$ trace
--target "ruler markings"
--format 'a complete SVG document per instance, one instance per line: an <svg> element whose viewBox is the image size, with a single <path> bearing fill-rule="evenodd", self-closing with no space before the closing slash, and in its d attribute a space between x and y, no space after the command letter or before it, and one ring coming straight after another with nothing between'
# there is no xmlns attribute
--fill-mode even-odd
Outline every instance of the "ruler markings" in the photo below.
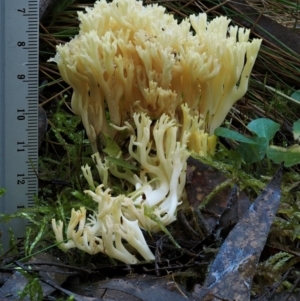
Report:
<svg viewBox="0 0 300 301"><path fill-rule="evenodd" d="M39 18L38 14L39 0L0 0L0 60L1 66L0 77L0 187L6 188L6 192L0 203L0 212L8 214L13 213L19 208L24 208L34 206L34 196L37 192L38 181L32 167L32 163L37 169L38 157L38 30ZM5 225L0 225L4 250L9 248L9 237L8 228L11 228L17 238L24 238L25 228L30 224L23 220L16 219Z"/></svg>

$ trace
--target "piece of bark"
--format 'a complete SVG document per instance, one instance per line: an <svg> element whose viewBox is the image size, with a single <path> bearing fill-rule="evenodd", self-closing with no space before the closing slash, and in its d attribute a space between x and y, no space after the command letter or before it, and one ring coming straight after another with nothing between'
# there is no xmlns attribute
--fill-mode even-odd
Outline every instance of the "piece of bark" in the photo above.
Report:
<svg viewBox="0 0 300 301"><path fill-rule="evenodd" d="M275 52L278 57L278 61L274 61L274 63L266 61L265 64L257 61L254 67L254 70L267 75L267 84L273 85L279 81L289 85L297 90L300 88L300 79L298 75L297 68L299 68L298 56L300 52L300 34L290 29L279 24L275 21L263 15L250 6L245 0L239 0L235 1L230 1L225 4L236 12L231 14L231 19L240 25L250 29L253 35L264 39L263 44L270 48L275 50ZM285 66L289 64L295 67L291 69Z"/></svg>
<svg viewBox="0 0 300 301"><path fill-rule="evenodd" d="M250 296L253 276L254 276L259 258L264 247L269 233L270 228L275 216L280 202L281 190L282 165L268 185L252 204L248 210L238 222L223 243L217 255L209 269L206 280L203 286L200 290L195 290L195 297L202 301L232 300L239 301L250 301Z"/></svg>
<svg viewBox="0 0 300 301"><path fill-rule="evenodd" d="M256 33L265 40L283 49L284 45L294 51L295 53L299 54L300 50L300 35L288 28L281 25L275 21L263 15L247 4L247 2L243 0L238 0L234 1L231 1L227 4L232 8L239 13L233 16L232 15L232 19L238 22L242 25L252 30L252 33Z"/></svg>

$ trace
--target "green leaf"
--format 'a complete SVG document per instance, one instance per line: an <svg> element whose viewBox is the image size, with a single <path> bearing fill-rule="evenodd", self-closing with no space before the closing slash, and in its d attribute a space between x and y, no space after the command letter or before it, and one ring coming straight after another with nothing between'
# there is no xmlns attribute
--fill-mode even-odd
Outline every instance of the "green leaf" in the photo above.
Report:
<svg viewBox="0 0 300 301"><path fill-rule="evenodd" d="M103 148L103 152L105 152L108 156L113 157L117 157L121 151L120 147L119 146L113 138L112 138L108 135L104 133L101 133L101 141L105 146L105 148Z"/></svg>
<svg viewBox="0 0 300 301"><path fill-rule="evenodd" d="M287 148L272 145L268 148L267 153L268 158L275 162L275 163L279 164L283 162L285 167L290 167L296 164L300 164L300 145L296 144L292 146Z"/></svg>
<svg viewBox="0 0 300 301"><path fill-rule="evenodd" d="M132 164L131 164L123 159L114 157L107 156L106 159L110 162L118 166L122 167L126 169L133 170L137 170L140 169L136 166Z"/></svg>
<svg viewBox="0 0 300 301"><path fill-rule="evenodd" d="M292 98L300 102L300 90L296 90L298 91L293 92L291 96L291 98Z"/></svg>
<svg viewBox="0 0 300 301"><path fill-rule="evenodd" d="M264 137L268 139L269 142L274 136L279 129L281 125L267 118L259 118L250 122L247 127L250 131L254 133L259 137Z"/></svg>
<svg viewBox="0 0 300 301"><path fill-rule="evenodd" d="M296 121L293 124L293 132L294 140L297 141L299 140L300 136L300 119Z"/></svg>
<svg viewBox="0 0 300 301"><path fill-rule="evenodd" d="M234 140L239 142L243 142L249 144L256 144L256 141L251 138L249 138L235 131L231 130L227 128L219 127L214 132L215 135L217 136L226 138Z"/></svg>
<svg viewBox="0 0 300 301"><path fill-rule="evenodd" d="M236 149L246 164L250 164L255 163L260 161L265 157L268 147L269 144L267 139L263 137L257 137L255 138L256 144L251 144L241 143Z"/></svg>

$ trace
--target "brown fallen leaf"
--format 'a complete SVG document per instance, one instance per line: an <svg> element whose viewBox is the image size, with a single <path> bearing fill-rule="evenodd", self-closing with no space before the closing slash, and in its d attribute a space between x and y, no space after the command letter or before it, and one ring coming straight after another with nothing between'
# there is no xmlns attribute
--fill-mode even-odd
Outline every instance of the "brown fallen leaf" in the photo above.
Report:
<svg viewBox="0 0 300 301"><path fill-rule="evenodd" d="M187 181L186 186L187 198L190 206L195 208L199 206L206 196L210 194L216 187L227 180L226 176L217 170L207 165L192 157L189 157L187 161L188 168L187 173ZM218 199L219 205L224 208L227 206L221 203L226 203L229 196L231 190L230 186L223 188L222 190L214 200Z"/></svg>
<svg viewBox="0 0 300 301"><path fill-rule="evenodd" d="M233 226L246 211L250 205L250 201L244 192L239 192L236 185L232 188L233 183L220 171L207 165L192 157L187 160L188 166L188 178L186 186L187 198L190 207L182 211L178 211L178 220L181 227L183 230L185 227L183 217L184 214L188 220L192 220L189 217L194 210L198 216L200 215L196 211L198 207L202 208L201 213L204 219L202 224L196 225L191 224L191 227L196 230L199 226L205 235L215 230L219 231L225 228ZM203 206L203 200L209 195L218 187L222 186L225 182L229 184L221 189ZM184 231L186 239L189 233L188 231ZM203 226L203 224L207 224L207 229ZM200 218L197 218L197 223L199 223ZM193 235L195 240L196 235Z"/></svg>
<svg viewBox="0 0 300 301"><path fill-rule="evenodd" d="M223 243L215 259L210 267L206 280L203 286L200 290L195 291L195 295L198 300L205 301L229 300L242 301L250 300L250 293L253 278L260 255L265 245L270 228L278 208L280 202L281 190L280 186L282 174L282 167L281 167L263 192L257 198L252 204L248 210L238 222Z"/></svg>
<svg viewBox="0 0 300 301"><path fill-rule="evenodd" d="M114 300L135 301L139 300L146 301L156 301L160 300L167 301L185 301L190 300L185 296L181 295L179 291L174 289L174 285L170 284L168 279L166 278L157 277L141 275L136 275L130 278L116 279L103 280L88 286L86 289L82 288L81 290L84 295L84 291L85 292L94 297L102 297L105 301L108 297ZM172 286L172 290L168 289Z"/></svg>
<svg viewBox="0 0 300 301"><path fill-rule="evenodd" d="M57 285L61 285L67 278L66 270L67 269L55 266L55 264L61 264L60 260L53 256L44 253L40 253L32 258L26 265L29 270L32 268L37 268L41 271L39 273L41 277L43 277L48 280L50 280ZM25 287L28 283L28 279L17 270L4 284L0 289L0 300L19 300L19 293L23 291ZM54 292L55 288L45 283L41 282L41 286L43 291L43 296L47 296ZM30 300L29 297L26 297L22 300ZM35 266L35 262L39 262L39 265ZM41 262L45 262L45 265L42 265ZM32 264L29 268L28 263Z"/></svg>

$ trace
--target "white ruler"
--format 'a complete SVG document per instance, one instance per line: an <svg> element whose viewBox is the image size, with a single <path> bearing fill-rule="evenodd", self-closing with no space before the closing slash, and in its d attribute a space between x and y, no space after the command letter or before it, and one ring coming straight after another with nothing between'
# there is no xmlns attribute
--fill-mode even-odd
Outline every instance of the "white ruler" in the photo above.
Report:
<svg viewBox="0 0 300 301"><path fill-rule="evenodd" d="M37 193L38 181L32 166L37 168L38 160L38 60L39 16L39 0L0 0L0 188L6 188L5 196L0 198L0 212L8 214L14 213L20 208L26 208L34 205L34 197ZM23 239L27 224L24 219L16 219L6 224L0 223L1 239L5 251L9 249L9 228L11 228L17 239Z"/></svg>

